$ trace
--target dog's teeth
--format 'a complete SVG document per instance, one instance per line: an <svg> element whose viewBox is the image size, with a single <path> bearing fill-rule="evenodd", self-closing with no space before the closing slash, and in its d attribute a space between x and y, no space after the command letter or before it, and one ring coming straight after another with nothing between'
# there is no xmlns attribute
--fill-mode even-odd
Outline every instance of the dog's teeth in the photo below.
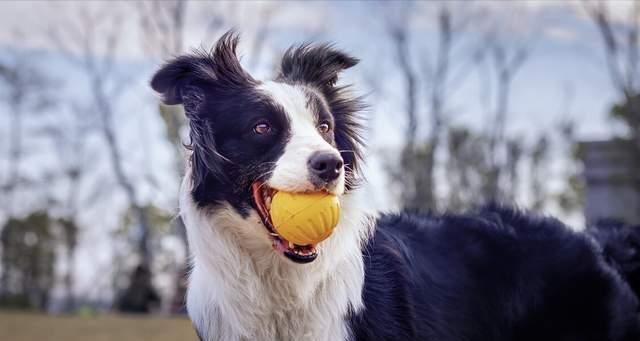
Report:
<svg viewBox="0 0 640 341"><path fill-rule="evenodd" d="M269 209L270 209L271 201L271 197L268 197L264 200L266 208Z"/></svg>
<svg viewBox="0 0 640 341"><path fill-rule="evenodd" d="M296 251L294 247L294 244L293 243L289 241L288 243L289 247L290 248L294 250L295 251Z"/></svg>

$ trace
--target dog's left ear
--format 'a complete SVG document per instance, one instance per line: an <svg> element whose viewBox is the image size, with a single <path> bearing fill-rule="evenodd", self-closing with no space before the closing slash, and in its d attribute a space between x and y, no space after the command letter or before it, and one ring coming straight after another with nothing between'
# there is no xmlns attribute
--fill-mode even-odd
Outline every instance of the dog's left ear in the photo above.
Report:
<svg viewBox="0 0 640 341"><path fill-rule="evenodd" d="M281 68L279 79L285 80L298 83L308 83L320 88L322 90L328 90L336 84L340 72L356 65L359 60L343 52L336 49L331 44L303 44L303 45L289 48L282 57Z"/></svg>

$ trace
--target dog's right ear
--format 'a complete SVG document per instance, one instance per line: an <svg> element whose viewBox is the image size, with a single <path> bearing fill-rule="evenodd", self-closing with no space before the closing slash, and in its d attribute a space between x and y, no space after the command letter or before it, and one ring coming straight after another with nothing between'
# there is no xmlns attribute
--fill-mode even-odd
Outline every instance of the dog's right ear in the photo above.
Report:
<svg viewBox="0 0 640 341"><path fill-rule="evenodd" d="M238 35L230 30L220 38L215 46L210 52L202 51L196 51L191 54L178 57L170 61L160 68L153 77L150 84L153 89L162 95L163 101L167 105L184 104L187 115L193 114L193 110L198 108L200 103L205 99L206 95L215 95L217 91L231 91L240 87L251 85L257 83L241 66L236 53L236 48L238 44Z"/></svg>
<svg viewBox="0 0 640 341"><path fill-rule="evenodd" d="M343 71L356 65L359 60L335 48L330 44L310 44L306 43L296 47L291 47L284 53L281 63L281 71L278 78L294 82L308 83L317 86L320 90L329 91L336 85L338 79L338 75Z"/></svg>

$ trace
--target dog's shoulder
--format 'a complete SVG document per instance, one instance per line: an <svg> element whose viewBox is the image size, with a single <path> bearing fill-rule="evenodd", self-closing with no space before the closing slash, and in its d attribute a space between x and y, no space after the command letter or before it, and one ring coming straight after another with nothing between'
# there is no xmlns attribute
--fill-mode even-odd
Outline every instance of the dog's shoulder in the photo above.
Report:
<svg viewBox="0 0 640 341"><path fill-rule="evenodd" d="M363 258L365 269L365 279L362 296L365 309L363 311L350 313L350 323L353 340L415 340L417 335L415 326L416 316L414 312L413 291L410 284L411 280L411 268L408 258L411 252L398 240L396 235L379 226L373 235L363 247Z"/></svg>

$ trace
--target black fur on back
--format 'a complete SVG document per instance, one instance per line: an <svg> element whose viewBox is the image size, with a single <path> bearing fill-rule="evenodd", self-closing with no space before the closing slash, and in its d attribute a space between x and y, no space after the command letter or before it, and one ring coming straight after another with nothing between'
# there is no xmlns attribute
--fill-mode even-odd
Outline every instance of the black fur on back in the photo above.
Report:
<svg viewBox="0 0 640 341"><path fill-rule="evenodd" d="M412 214L386 215L380 218L375 235L363 250L366 271L364 292L365 310L350 316L354 340L434 340L441 341L466 340L519 341L562 340L589 341L616 340L625 341L640 340L640 325L637 299L618 275L604 260L597 246L587 235L571 231L555 219L529 215L509 208L489 207L470 215L455 215L435 216Z"/></svg>
<svg viewBox="0 0 640 341"><path fill-rule="evenodd" d="M640 298L640 226L634 226L611 220L602 220L587 229L588 233L593 236L600 245L606 261L622 275L636 295Z"/></svg>

